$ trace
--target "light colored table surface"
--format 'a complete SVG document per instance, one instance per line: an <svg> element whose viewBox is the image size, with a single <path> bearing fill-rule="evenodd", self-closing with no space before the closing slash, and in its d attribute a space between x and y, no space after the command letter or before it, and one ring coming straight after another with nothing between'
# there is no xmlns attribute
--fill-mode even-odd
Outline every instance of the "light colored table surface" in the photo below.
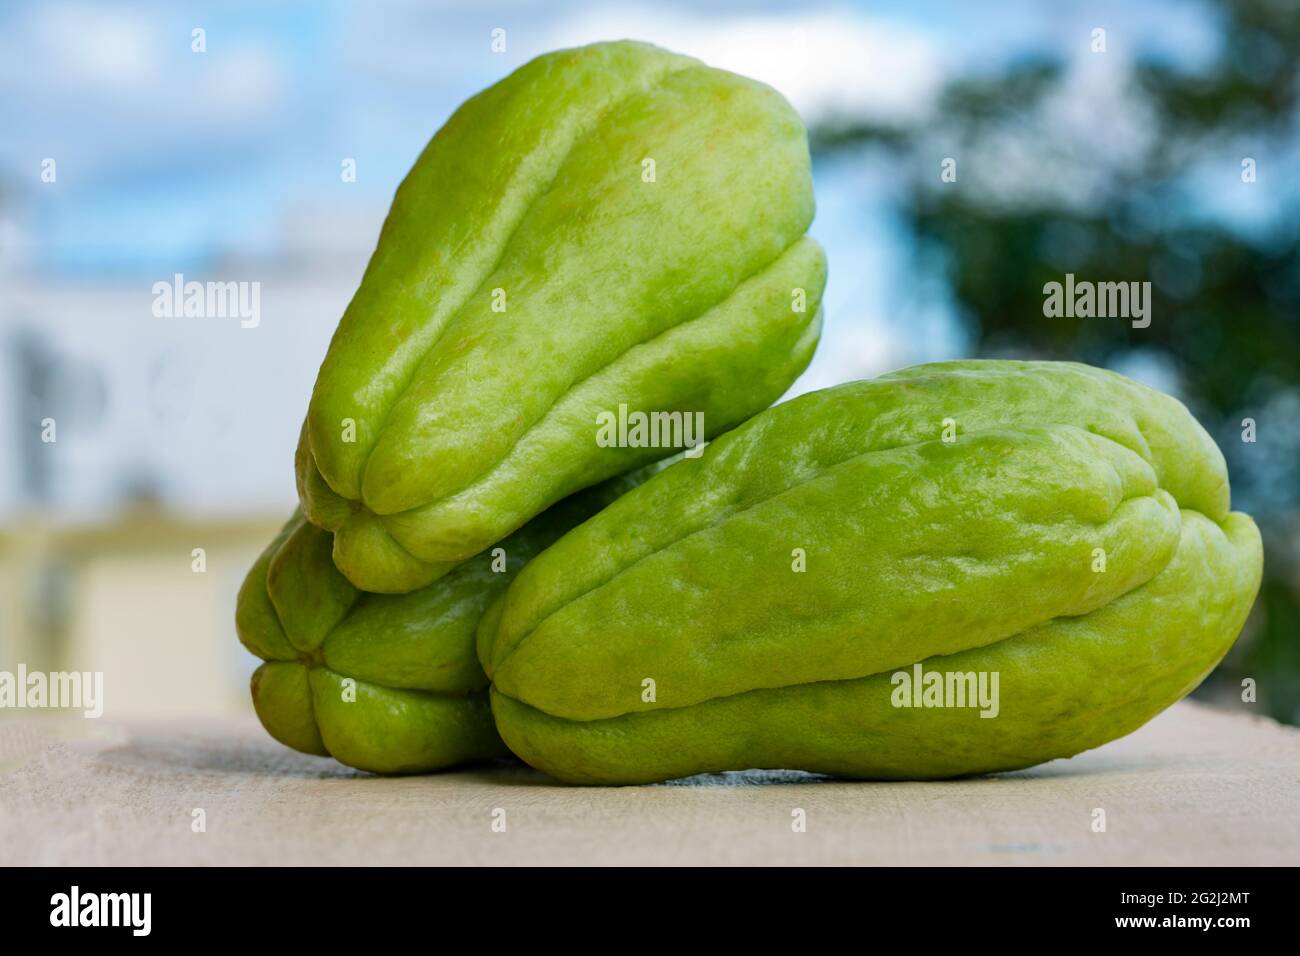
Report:
<svg viewBox="0 0 1300 956"><path fill-rule="evenodd" d="M868 784L784 774L729 774L652 787L587 789L561 786L520 765L501 764L432 776L385 780L351 771L325 759L296 754L269 740L253 718L180 724L99 724L71 735L51 721L0 722L0 862L8 864L692 864L1300 864L1300 732L1263 719L1182 702L1128 738L1075 758L1012 774L962 782ZM791 829L795 809L806 811L806 833ZM193 832L194 810L202 810L207 832ZM1104 811L1106 832L1092 832L1097 809ZM504 811L505 832L493 832L497 811Z"/></svg>

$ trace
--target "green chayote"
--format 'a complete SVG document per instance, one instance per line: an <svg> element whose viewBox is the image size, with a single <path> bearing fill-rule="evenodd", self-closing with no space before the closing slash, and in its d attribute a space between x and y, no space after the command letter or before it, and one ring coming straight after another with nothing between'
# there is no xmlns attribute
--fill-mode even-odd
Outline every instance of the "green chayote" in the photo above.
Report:
<svg viewBox="0 0 1300 956"><path fill-rule="evenodd" d="M1067 362L963 361L922 366L809 394L768 410L712 443L701 458L673 465L555 543L526 567L481 621L478 642L499 731L516 755L561 779L581 783L636 783L741 767L788 768L867 778L936 778L1018 768L1080 752L1127 733L1196 687L1238 635L1259 586L1262 561L1259 533L1248 515L1231 512L1225 463L1213 441L1179 402L1116 374ZM970 705L979 679L997 690L995 701Z"/></svg>
<svg viewBox="0 0 1300 956"><path fill-rule="evenodd" d="M381 773L411 773L508 754L494 729L486 692L487 680L475 655L475 629L482 614L526 562L570 528L658 469L652 465L562 501L490 550L464 563L425 588L399 595L360 592L336 569L331 558L331 534L294 515L251 568L239 593L235 622L241 642L264 662L252 677L252 694L256 712L269 733L283 744L304 752L331 756L350 766Z"/></svg>
<svg viewBox="0 0 1300 956"><path fill-rule="evenodd" d="M309 520L336 533L335 562L354 584L369 591L401 592L427 584L572 492L671 453L656 447L598 448L595 418L622 405L641 412L702 412L706 434L719 434L773 402L806 366L817 342L826 266L822 249L805 235L814 211L806 130L785 100L767 86L644 44L618 41L551 53L532 61L463 104L430 142L399 189L360 287L342 319L319 372L297 458L300 499Z"/></svg>

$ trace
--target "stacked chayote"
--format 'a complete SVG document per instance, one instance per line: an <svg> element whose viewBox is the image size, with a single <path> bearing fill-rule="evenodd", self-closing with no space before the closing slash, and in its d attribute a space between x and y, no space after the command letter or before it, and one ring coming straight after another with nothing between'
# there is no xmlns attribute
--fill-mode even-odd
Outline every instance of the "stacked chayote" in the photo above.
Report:
<svg viewBox="0 0 1300 956"><path fill-rule="evenodd" d="M251 678L254 707L264 727L278 741L303 752L329 756L358 769L387 773L423 772L508 754L494 729L487 696L488 681L475 655L476 628L483 613L528 561L563 534L660 468L653 464L573 496L556 505L501 542L423 588L401 595L361 592L332 563L332 535L295 514L249 570L237 599L236 625L240 641L263 662Z"/></svg>
<svg viewBox="0 0 1300 956"><path fill-rule="evenodd" d="M814 208L806 132L788 103L767 86L643 44L620 41L543 55L465 103L434 137L399 188L360 287L338 326L317 378L297 459L300 499L309 520L335 533L335 562L356 586L373 591L403 591L423 585L489 546L567 494L668 455L655 447L602 448L594 440L596 415L619 408L702 413L708 435L719 434L774 402L806 366L817 342L826 265L821 248L805 236Z"/></svg>
<svg viewBox="0 0 1300 956"><path fill-rule="evenodd" d="M296 513L251 569L240 592L236 625L242 644L264 661L253 675L251 696L263 727L278 741L303 752L330 756L359 769L390 773L425 771L506 753L493 727L485 691L486 679L474 656L472 638L476 622L496 589L505 587L484 560L472 561L428 588L404 595L362 594L337 571L331 560L331 533L308 524Z"/></svg>
<svg viewBox="0 0 1300 956"><path fill-rule="evenodd" d="M287 745L380 773L430 770L510 752L566 782L637 783L727 769L787 768L866 778L931 778L1017 768L1082 751L1129 732L1198 685L1235 640L1259 586L1262 550L1252 520L1231 510L1224 457L1181 403L1113 373L1068 363L973 361L922 366L801 396L768 409L809 362L819 333L825 258L805 233L813 214L806 133L788 104L767 87L640 43L608 43L542 56L464 104L434 138L399 189L372 260L326 354L296 449L300 511L253 568L239 600L240 638L265 661L253 679L255 706L269 732ZM709 448L656 469L673 447L597 441L599 418L623 409L703 415Z"/></svg>
<svg viewBox="0 0 1300 956"><path fill-rule="evenodd" d="M1225 461L1213 441L1179 402L1113 373L1070 363L971 361L928 365L808 394L764 412L712 443L701 458L674 464L562 538L525 568L480 624L479 655L490 678L497 729L513 752L562 780L587 783L633 783L743 767L790 768L870 778L929 778L1017 768L1080 752L1127 733L1196 687L1233 644L1259 587L1262 560L1259 533L1248 516L1230 511ZM997 708L901 706L896 691L920 671L998 676Z"/></svg>

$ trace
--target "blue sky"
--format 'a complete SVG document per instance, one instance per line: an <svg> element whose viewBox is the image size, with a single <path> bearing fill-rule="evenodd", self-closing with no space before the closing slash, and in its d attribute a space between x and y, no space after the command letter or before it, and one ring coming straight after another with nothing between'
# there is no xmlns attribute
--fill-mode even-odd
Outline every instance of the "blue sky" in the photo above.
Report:
<svg viewBox="0 0 1300 956"><path fill-rule="evenodd" d="M285 209L322 203L385 202L425 141L460 101L543 50L621 35L649 39L771 82L811 118L837 109L897 116L922 108L946 75L1031 51L1083 44L1091 23L1106 23L1118 54L1135 42L1188 62L1210 54L1216 43L1213 24L1193 15L1169 16L1169 4L1091 4L1087 14L1060 4L1005 3L990 17L987 6L967 3L670 3L666 4L325 2L283 3L19 2L0 7L0 130L0 185L22 231L28 267L62 273L147 273L202 264L233 248L245 256L277 251ZM48 156L58 161L58 188L40 188L39 165ZM358 160L358 183L340 184L337 165L344 155ZM506 53L489 50L491 30L506 29ZM190 50L192 28L206 30L207 53Z"/></svg>

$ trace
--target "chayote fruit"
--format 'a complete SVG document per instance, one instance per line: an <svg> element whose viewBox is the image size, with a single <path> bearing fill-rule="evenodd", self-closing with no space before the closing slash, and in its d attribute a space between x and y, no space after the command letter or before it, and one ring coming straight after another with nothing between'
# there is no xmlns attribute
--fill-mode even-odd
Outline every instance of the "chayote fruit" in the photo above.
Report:
<svg viewBox="0 0 1300 956"><path fill-rule="evenodd" d="M475 629L482 614L526 562L558 537L658 469L651 466L583 492L551 508L490 551L460 565L430 586L400 596L360 592L337 570L331 559L331 535L295 514L250 569L239 594L235 621L241 642L263 661L251 681L254 706L265 728L278 741L303 752L331 756L350 766L381 773L411 773L508 754L494 729L486 690L488 681L475 656ZM350 677L356 688L344 687Z"/></svg>
<svg viewBox="0 0 1300 956"><path fill-rule="evenodd" d="M1080 752L1127 733L1193 689L1222 658L1241 628L1259 586L1262 560L1259 533L1248 515L1231 512L1225 462L1213 441L1179 402L1112 373L1066 362L965 361L928 365L808 394L767 411L712 443L702 457L672 466L557 542L525 568L480 624L479 655L490 677L497 728L517 756L563 780L584 783L633 783L738 768L789 768L868 778L934 778L1013 769ZM996 708L916 706L904 680L928 672L999 676Z"/></svg>
<svg viewBox="0 0 1300 956"><path fill-rule="evenodd" d="M309 520L336 533L334 561L355 585L371 591L399 592L425 585L574 491L668 455L663 447L598 448L596 417L624 405L633 412L701 412L708 436L736 425L775 400L807 365L817 342L826 265L821 247L804 236L815 211L805 130L786 100L762 84L644 44L618 41L551 53L534 60L462 105L428 145L399 189L360 287L340 322L318 375L297 459L300 499Z"/></svg>

